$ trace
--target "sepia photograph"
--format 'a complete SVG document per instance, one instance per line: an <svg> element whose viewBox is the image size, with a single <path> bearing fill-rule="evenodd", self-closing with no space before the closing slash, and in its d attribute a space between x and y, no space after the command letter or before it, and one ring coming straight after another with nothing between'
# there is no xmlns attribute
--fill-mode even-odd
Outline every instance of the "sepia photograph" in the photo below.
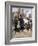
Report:
<svg viewBox="0 0 38 46"><path fill-rule="evenodd" d="M11 14L12 18L11 19L12 23L11 21L12 25L12 32L13 30L12 34L12 36L14 31L15 35L16 38L28 37L32 37L32 9L30 8L22 8L16 7L12 7L11 13L12 12ZM14 25L14 26L13 27L13 25Z"/></svg>

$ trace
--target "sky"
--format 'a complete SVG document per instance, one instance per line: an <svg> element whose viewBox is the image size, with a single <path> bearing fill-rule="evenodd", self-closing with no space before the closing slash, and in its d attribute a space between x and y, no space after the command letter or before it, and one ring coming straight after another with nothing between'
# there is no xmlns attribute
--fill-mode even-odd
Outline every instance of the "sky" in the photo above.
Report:
<svg viewBox="0 0 38 46"><path fill-rule="evenodd" d="M22 13L22 9L23 9L24 14L28 15L27 16L28 18L29 14L32 14L32 9L30 8L21 8L20 9L20 13ZM18 12L18 10L19 8L13 7L12 10L12 14L14 12Z"/></svg>

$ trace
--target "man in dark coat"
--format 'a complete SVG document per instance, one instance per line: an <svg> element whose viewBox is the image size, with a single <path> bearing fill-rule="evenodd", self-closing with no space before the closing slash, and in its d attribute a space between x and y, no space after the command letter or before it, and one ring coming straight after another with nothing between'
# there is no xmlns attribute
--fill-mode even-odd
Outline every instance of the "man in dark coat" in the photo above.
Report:
<svg viewBox="0 0 38 46"><path fill-rule="evenodd" d="M20 23L20 28L23 32L24 26L24 21L22 17L22 16L21 14L19 19Z"/></svg>

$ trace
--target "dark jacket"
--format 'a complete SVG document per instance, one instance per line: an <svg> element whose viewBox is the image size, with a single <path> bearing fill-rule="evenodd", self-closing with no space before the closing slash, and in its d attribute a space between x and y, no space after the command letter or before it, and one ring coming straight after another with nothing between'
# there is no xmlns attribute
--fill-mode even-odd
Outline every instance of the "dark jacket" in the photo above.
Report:
<svg viewBox="0 0 38 46"><path fill-rule="evenodd" d="M24 27L24 22L23 18L19 18L21 28L22 27Z"/></svg>

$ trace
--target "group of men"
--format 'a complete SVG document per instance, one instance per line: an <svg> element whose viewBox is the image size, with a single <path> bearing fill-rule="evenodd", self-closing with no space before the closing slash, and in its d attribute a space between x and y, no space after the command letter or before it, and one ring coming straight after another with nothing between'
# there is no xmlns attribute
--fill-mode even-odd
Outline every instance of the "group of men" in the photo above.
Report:
<svg viewBox="0 0 38 46"><path fill-rule="evenodd" d="M26 19L24 22L24 17L23 19L22 15L20 15L20 18L16 16L15 17L15 31L21 31L22 30L23 31L25 29L30 30L28 29L32 29L32 20L29 20L29 18L27 18L28 22L26 23L25 24ZM19 20L19 25L18 23Z"/></svg>

